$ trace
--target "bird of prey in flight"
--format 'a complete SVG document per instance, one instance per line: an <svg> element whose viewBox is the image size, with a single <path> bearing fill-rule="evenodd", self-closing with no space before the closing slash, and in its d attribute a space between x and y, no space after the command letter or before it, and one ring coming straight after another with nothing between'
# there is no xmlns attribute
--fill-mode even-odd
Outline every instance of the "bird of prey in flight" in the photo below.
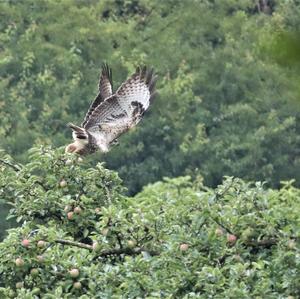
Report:
<svg viewBox="0 0 300 299"><path fill-rule="evenodd" d="M111 70L107 64L103 64L99 82L99 92L89 108L89 109L80 127L70 123L67 125L73 130L72 134L74 141L66 147L66 152L75 153L82 155L93 153L99 150L102 152L108 152L111 146L117 143L117 138L122 134L126 132L137 124L142 119L145 112L154 98L156 75L154 75L153 69L142 68L138 67L134 74L131 76L113 93L112 79Z"/></svg>

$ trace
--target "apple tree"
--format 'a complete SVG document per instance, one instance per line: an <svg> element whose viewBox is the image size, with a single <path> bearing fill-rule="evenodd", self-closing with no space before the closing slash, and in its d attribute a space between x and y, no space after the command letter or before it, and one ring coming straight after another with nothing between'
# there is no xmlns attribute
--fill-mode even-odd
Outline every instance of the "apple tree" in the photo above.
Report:
<svg viewBox="0 0 300 299"><path fill-rule="evenodd" d="M15 217L21 226L9 230L7 236L0 245L0 298L7 298L197 298L299 298L300 271L300 248L299 244L300 224L300 190L294 187L292 182L285 182L280 190L267 189L262 183L248 183L236 178L228 177L215 189L205 187L200 176L193 180L189 177L170 178L146 187L134 197L128 197L117 174L105 168L101 163L92 168L87 167L85 161L76 156L63 154L61 149L35 148L29 151L28 164L20 165L2 151L0 157L0 198L11 205L10 217Z"/></svg>

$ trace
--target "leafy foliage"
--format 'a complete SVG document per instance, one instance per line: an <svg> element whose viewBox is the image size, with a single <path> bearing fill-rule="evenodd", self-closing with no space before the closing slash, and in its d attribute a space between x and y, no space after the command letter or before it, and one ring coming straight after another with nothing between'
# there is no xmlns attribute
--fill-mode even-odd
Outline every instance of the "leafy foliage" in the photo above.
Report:
<svg viewBox="0 0 300 299"><path fill-rule="evenodd" d="M21 227L9 230L9 234L0 245L0 255L1 293L3 297L24 298L170 298L260 298L299 298L299 234L300 190L292 186L292 182L286 182L280 190L267 189L260 183L246 183L239 179L228 177L214 190L203 185L201 177L194 181L188 176L165 180L146 187L134 197L126 197L117 174L99 164L94 168L89 168L75 156L61 154L61 150L54 151L48 148L32 149L26 165L18 165L8 156L3 156L0 171L1 196L13 205L11 214L21 222Z"/></svg>
<svg viewBox="0 0 300 299"><path fill-rule="evenodd" d="M130 0L79 1L67 0L10 1L0 1L0 146L10 155L0 152L0 193L1 217L10 206L10 221L17 221L21 227L9 230L5 239L0 245L0 298L29 298L290 298L299 298L299 188L299 94L298 33L285 34L290 31L299 29L299 1L269 1L235 0L228 1ZM115 87L140 64L153 65L159 75L159 96L140 126L121 138L120 147L115 148L107 155L98 154L83 159L62 154L62 149L53 151L47 145L55 147L65 145L72 137L65 124L70 121L79 123L97 90L99 67L104 60L112 66ZM117 171L128 190L124 188L118 175L114 171L106 170L103 160L109 168ZM266 185L259 183L247 183L242 180L267 181ZM280 189L281 180L287 181Z"/></svg>
<svg viewBox="0 0 300 299"><path fill-rule="evenodd" d="M1 146L20 161L27 161L26 151L34 145L47 144L58 146L66 144L72 136L64 124L70 121L80 123L91 100L96 93L99 67L106 60L112 67L116 87L132 72L137 64L153 65L159 75L158 87L160 95L144 120L135 130L122 138L120 147L116 148L106 156L94 155L91 160L105 160L109 168L116 170L129 188L129 194L136 194L144 185L158 180L165 176L195 175L200 168L207 185L215 186L221 182L223 175L232 175L252 180L263 180L278 188L280 181L299 177L299 106L297 89L292 86L290 78L296 77L294 72L276 63L269 55L278 32L299 28L298 1L255 1L251 0L215 1L176 0L158 1L63 1L46 0L29 3L25 1L1 1L0 68L0 134ZM266 7L258 6L268 2L273 14L264 14Z"/></svg>

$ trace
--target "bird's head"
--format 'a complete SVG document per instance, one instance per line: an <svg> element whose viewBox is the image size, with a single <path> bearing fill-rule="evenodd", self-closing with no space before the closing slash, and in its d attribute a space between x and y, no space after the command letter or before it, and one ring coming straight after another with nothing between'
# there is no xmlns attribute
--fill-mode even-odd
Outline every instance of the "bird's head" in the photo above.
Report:
<svg viewBox="0 0 300 299"><path fill-rule="evenodd" d="M65 152L67 153L71 153L84 154L87 150L89 142L88 134L87 133L84 128L81 128L70 123L70 124L67 125L73 130L72 134L74 141L74 142L70 144L65 148Z"/></svg>
<svg viewBox="0 0 300 299"><path fill-rule="evenodd" d="M65 149L66 154L67 153L71 153L76 152L77 148L78 147L74 144L76 143L72 143L68 145L67 145Z"/></svg>
<svg viewBox="0 0 300 299"><path fill-rule="evenodd" d="M67 153L73 153L81 155L84 155L90 152L89 143L88 145L87 141L83 142L76 140L75 141L75 142L70 144L66 146L65 151Z"/></svg>

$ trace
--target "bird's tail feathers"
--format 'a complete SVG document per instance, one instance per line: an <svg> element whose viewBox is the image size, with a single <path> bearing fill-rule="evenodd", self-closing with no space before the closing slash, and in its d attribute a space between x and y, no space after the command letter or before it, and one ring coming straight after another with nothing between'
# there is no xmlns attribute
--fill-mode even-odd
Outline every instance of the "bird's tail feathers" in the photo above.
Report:
<svg viewBox="0 0 300 299"><path fill-rule="evenodd" d="M72 129L75 136L79 139L88 139L88 136L85 129L75 125L71 123L66 124Z"/></svg>

